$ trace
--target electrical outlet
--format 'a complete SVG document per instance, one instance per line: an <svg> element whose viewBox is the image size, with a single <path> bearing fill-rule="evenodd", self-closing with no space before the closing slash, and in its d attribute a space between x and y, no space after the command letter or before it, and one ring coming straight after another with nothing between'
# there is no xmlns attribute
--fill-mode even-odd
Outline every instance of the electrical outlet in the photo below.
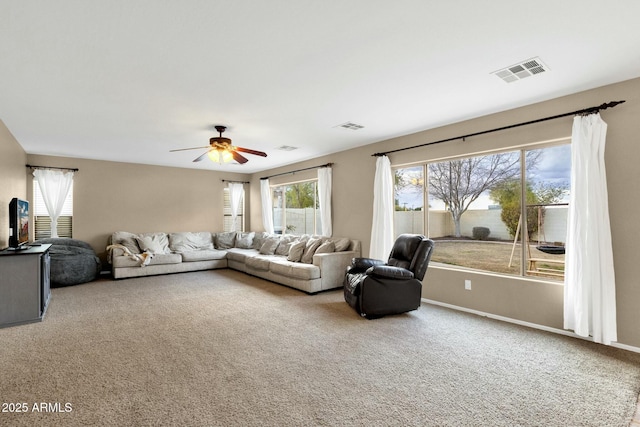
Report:
<svg viewBox="0 0 640 427"><path fill-rule="evenodd" d="M465 290L471 290L471 280L465 280Z"/></svg>

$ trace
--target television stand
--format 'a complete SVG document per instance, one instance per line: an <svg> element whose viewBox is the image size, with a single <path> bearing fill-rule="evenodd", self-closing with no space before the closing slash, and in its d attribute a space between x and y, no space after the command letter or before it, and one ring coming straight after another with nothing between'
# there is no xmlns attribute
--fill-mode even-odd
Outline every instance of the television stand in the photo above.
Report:
<svg viewBox="0 0 640 427"><path fill-rule="evenodd" d="M49 251L51 244L43 244L38 247L29 247L17 249L7 249L0 252L0 327L12 326L27 323L42 321L46 312L50 298L50 258Z"/></svg>

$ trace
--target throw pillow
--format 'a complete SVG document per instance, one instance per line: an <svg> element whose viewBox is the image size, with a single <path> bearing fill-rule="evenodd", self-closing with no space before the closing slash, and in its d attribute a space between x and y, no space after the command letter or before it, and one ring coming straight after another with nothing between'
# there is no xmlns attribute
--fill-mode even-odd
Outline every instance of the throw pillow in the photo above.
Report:
<svg viewBox="0 0 640 427"><path fill-rule="evenodd" d="M296 241L296 237L292 235L284 235L280 238L280 242L275 252L275 255L287 256L289 254L291 246Z"/></svg>
<svg viewBox="0 0 640 427"><path fill-rule="evenodd" d="M236 232L222 232L220 233L216 233L215 240L215 245L217 249L228 249L233 248L235 244Z"/></svg>
<svg viewBox="0 0 640 427"><path fill-rule="evenodd" d="M236 234L235 245L238 248L247 249L251 249L253 245L253 242L255 234L254 232L239 232Z"/></svg>
<svg viewBox="0 0 640 427"><path fill-rule="evenodd" d="M300 241L292 244L288 255L287 260L293 262L300 262L303 254L306 247L306 241Z"/></svg>
<svg viewBox="0 0 640 427"><path fill-rule="evenodd" d="M136 240L139 246L142 251L154 254L166 254L170 252L168 245L168 236L164 233L146 233L136 237Z"/></svg>
<svg viewBox="0 0 640 427"><path fill-rule="evenodd" d="M347 251L350 245L350 240L347 238L342 238L334 242L335 244L335 252Z"/></svg>
<svg viewBox="0 0 640 427"><path fill-rule="evenodd" d="M112 236L112 244L117 244L125 246L131 253L135 254L139 254L141 253L140 249L136 240L136 235L132 233L119 231L121 232L114 232Z"/></svg>
<svg viewBox="0 0 640 427"><path fill-rule="evenodd" d="M269 255L274 255L276 249L280 242L279 238L275 237L268 237L264 242L259 251L260 254Z"/></svg>
<svg viewBox="0 0 640 427"><path fill-rule="evenodd" d="M333 253L335 250L335 246L334 242L330 241L326 241L320 245L315 252L315 254L326 253Z"/></svg>
<svg viewBox="0 0 640 427"><path fill-rule="evenodd" d="M321 239L310 238L306 243L305 249L302 257L300 262L311 264L313 260L313 256L315 252L322 242Z"/></svg>
<svg viewBox="0 0 640 427"><path fill-rule="evenodd" d="M264 242L266 238L270 237L269 233L263 232L256 232L253 239L253 244L252 248L255 249L259 250Z"/></svg>
<svg viewBox="0 0 640 427"><path fill-rule="evenodd" d="M209 250L213 249L213 242L211 232L183 232L179 233L169 233L169 247L172 252L181 253L197 250Z"/></svg>

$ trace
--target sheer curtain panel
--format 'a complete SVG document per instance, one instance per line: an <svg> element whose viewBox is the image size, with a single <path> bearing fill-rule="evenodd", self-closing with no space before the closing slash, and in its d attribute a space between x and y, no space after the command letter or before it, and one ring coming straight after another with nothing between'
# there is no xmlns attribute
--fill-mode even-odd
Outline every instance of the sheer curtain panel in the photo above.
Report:
<svg viewBox="0 0 640 427"><path fill-rule="evenodd" d="M387 156L378 156L376 163L376 171L374 181L374 192L373 219L369 257L374 259L387 260L394 242L393 219L393 211L394 207L393 198L393 178L390 161Z"/></svg>
<svg viewBox="0 0 640 427"><path fill-rule="evenodd" d="M43 197L44 202L51 220L51 238L58 238L57 226L57 222L63 208L65 200L68 194L72 184L74 175L74 171L68 171L44 169L36 169L33 174L38 183Z"/></svg>
<svg viewBox="0 0 640 427"><path fill-rule="evenodd" d="M238 213L244 190L242 183L230 183L228 184L230 199L232 218L231 231L236 231L236 224Z"/></svg>
<svg viewBox="0 0 640 427"><path fill-rule="evenodd" d="M322 228L322 235L330 237L332 234L332 218L331 213L332 207L331 203L332 195L332 167L323 167L318 170L318 190L319 202L320 216Z"/></svg>
<svg viewBox="0 0 640 427"><path fill-rule="evenodd" d="M274 233L273 214L272 203L272 199L269 181L268 179L261 179L261 193L262 215L263 225L265 232L272 234Z"/></svg>
<svg viewBox="0 0 640 427"><path fill-rule="evenodd" d="M572 153L571 188L568 216L568 233L566 246L564 300L564 327L575 331L577 335L586 337L591 335L596 342L608 345L617 340L615 281L608 202L606 174L604 157L607 125L597 113L586 116L575 116L573 125L571 149Z"/></svg>

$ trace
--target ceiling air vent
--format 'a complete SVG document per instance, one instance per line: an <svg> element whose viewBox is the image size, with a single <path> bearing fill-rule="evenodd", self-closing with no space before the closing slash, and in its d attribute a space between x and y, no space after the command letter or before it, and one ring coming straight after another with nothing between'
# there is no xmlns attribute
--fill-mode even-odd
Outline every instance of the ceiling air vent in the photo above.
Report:
<svg viewBox="0 0 640 427"><path fill-rule="evenodd" d="M516 81L535 75L543 73L550 69L537 57L535 57L510 66L491 73L497 76L506 82L509 83Z"/></svg>
<svg viewBox="0 0 640 427"><path fill-rule="evenodd" d="M286 151L292 151L298 149L298 147L295 147L286 145L282 145L282 146L276 148L277 150Z"/></svg>
<svg viewBox="0 0 640 427"><path fill-rule="evenodd" d="M358 130L364 128L364 126L351 122L348 122L341 124L334 127L338 127L350 130Z"/></svg>

